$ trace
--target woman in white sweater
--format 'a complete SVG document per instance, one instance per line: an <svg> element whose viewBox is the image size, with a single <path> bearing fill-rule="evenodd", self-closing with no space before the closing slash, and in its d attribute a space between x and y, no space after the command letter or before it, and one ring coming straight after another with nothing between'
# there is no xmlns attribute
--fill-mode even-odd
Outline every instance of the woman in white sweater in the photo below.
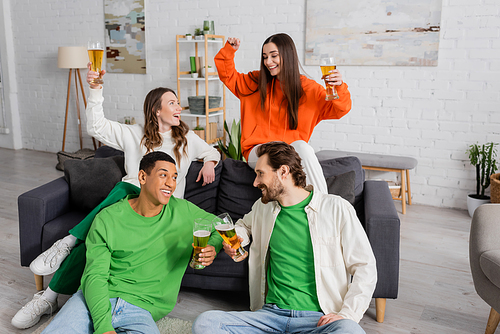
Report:
<svg viewBox="0 0 500 334"><path fill-rule="evenodd" d="M126 176L113 189L104 201L76 226L70 230L70 234L57 242L50 248L35 259L30 265L32 272L38 275L48 275L55 272L46 291L40 292L13 317L12 324L17 328L27 328L35 325L43 314L52 313L57 307L57 297L59 293L71 294L77 291L85 264L85 238L96 214L103 208L115 203L126 196L140 191L138 179L139 163L143 155L151 151L163 151L175 158L178 173L176 190L173 195L178 198L184 198L185 178L192 160L204 159L204 165L200 171L196 182L203 180L203 186L215 180L215 167L220 159L220 155L216 149L210 146L193 132L189 128L180 118L181 108L175 92L167 88L156 88L147 94L144 104L144 126L136 125L127 125L106 119L103 109L103 87L92 82L100 74L91 71L89 66L87 81L91 87L86 112L88 133L104 144L124 152ZM106 72L102 70L101 77Z"/></svg>
<svg viewBox="0 0 500 334"><path fill-rule="evenodd" d="M145 125L127 125L106 119L103 110L103 89L90 89L86 113L87 117L87 132L96 139L109 146L124 152L125 160L125 168L127 175L121 180L139 186L137 178L139 170L139 163L143 155L151 151L162 151L171 155L176 161L178 172L177 187L174 193L175 198L184 198L185 182L185 177L192 160L203 159L205 163L198 177L198 181L202 176L205 184L213 182L215 174L214 167L220 159L220 153L208 144L193 132L189 130L188 126L180 119L181 108L174 92L167 88L157 88L149 92L145 99L144 106Z"/></svg>

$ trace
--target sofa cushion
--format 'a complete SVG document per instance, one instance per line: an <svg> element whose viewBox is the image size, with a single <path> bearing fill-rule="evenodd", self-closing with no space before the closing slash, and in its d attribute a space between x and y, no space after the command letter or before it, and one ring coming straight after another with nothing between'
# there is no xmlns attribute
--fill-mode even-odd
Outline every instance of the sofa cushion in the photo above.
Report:
<svg viewBox="0 0 500 334"><path fill-rule="evenodd" d="M480 259L480 266L482 270L488 279L495 285L500 289L500 250L496 249L498 250L493 250L487 251L481 254Z"/></svg>
<svg viewBox="0 0 500 334"><path fill-rule="evenodd" d="M101 146L95 151L95 155L94 158L100 158L115 157L115 161L119 167L124 177L127 174L125 170L124 163L124 152L120 150L115 149L109 146Z"/></svg>
<svg viewBox="0 0 500 334"><path fill-rule="evenodd" d="M348 157L344 157L336 158L325 160L319 161L323 171L325 178L327 178L345 173L349 171L355 171L356 175L355 178L355 182L354 191L355 197L354 206L362 200L362 196L364 184L364 171L362 168L360 161L357 157L350 156Z"/></svg>
<svg viewBox="0 0 500 334"><path fill-rule="evenodd" d="M256 175L253 169L249 167L247 163L228 158L223 161L223 169L219 186L219 195L217 207L217 214L227 212L232 218L235 221L242 217L251 210L251 208L255 201L261 197L261 191L253 185Z"/></svg>
<svg viewBox="0 0 500 334"><path fill-rule="evenodd" d="M189 201L208 212L215 214L217 209L218 188L221 180L222 162L219 162L215 169L215 181L202 187L203 181L196 182L199 172L203 166L203 162L193 161L191 164L186 176L185 185L186 183L184 198Z"/></svg>
<svg viewBox="0 0 500 334"><path fill-rule="evenodd" d="M105 146L103 146L99 147L95 152L94 158L104 158L118 155L120 156L124 156L124 152L120 150L112 148L112 147L103 145Z"/></svg>
<svg viewBox="0 0 500 334"><path fill-rule="evenodd" d="M339 175L333 176L326 178L328 193L331 194L337 195L343 198L353 205L355 198L354 192L355 178L356 174L355 171L348 171L350 172L343 173Z"/></svg>
<svg viewBox="0 0 500 334"><path fill-rule="evenodd" d="M70 200L71 206L77 210L84 212L89 212L105 199L109 192L112 190L116 183L120 181L124 175L123 170L118 166L123 166L123 156L113 156L113 157L85 160L69 160L65 162L64 167L65 178L69 185L70 189Z"/></svg>

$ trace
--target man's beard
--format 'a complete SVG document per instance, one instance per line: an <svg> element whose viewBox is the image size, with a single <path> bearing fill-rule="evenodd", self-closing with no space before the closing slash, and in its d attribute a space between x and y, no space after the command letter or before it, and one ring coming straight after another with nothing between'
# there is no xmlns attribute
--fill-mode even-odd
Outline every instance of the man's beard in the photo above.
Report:
<svg viewBox="0 0 500 334"><path fill-rule="evenodd" d="M284 189L283 185L280 184L277 177L275 177L272 183L269 187L263 184L259 184L258 188L262 190L265 190L265 192L262 192L262 196L261 199L262 203L266 204L270 202L271 201L277 201L279 197L280 196L284 193Z"/></svg>

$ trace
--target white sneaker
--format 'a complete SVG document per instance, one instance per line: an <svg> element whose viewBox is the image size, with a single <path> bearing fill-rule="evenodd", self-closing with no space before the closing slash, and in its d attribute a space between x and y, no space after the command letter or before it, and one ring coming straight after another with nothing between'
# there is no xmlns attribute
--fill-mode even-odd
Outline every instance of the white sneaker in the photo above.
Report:
<svg viewBox="0 0 500 334"><path fill-rule="evenodd" d="M52 313L56 311L58 306L57 301L53 303L47 300L43 295L44 291L40 291L34 295L33 299L29 302L20 310L16 314L11 321L11 324L17 328L21 329L25 329L33 326L38 323L42 315L47 314L52 315Z"/></svg>
<svg viewBox="0 0 500 334"><path fill-rule="evenodd" d="M30 263L30 269L34 274L42 276L49 275L55 272L60 266L63 261L70 253L71 249L67 243L63 243L61 239L56 242L47 250L41 254L34 260Z"/></svg>

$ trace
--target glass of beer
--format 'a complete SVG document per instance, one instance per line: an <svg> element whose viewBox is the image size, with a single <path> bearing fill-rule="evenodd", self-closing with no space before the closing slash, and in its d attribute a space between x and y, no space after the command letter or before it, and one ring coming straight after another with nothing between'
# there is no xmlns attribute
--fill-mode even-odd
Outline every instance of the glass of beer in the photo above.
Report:
<svg viewBox="0 0 500 334"><path fill-rule="evenodd" d="M193 235L193 245L194 249L192 258L189 264L191 268L198 269L203 269L206 267L202 265L202 262L199 257L200 252L203 248L207 247L208 241L211 234L213 224L209 221L205 219L201 218L197 218L194 220Z"/></svg>
<svg viewBox="0 0 500 334"><path fill-rule="evenodd" d="M234 224L231 218L228 213L223 213L216 217L213 221L216 229L226 243L236 250L236 254L234 257L234 262L239 262L243 260L248 256L248 252L241 246L240 242L236 233Z"/></svg>
<svg viewBox="0 0 500 334"><path fill-rule="evenodd" d="M322 80L323 78L325 82L326 92L326 96L325 100L328 101L338 99L339 97L334 86L329 84L326 79L326 77L331 73L329 72L336 69L336 63L334 57L322 56L320 59L320 66L322 74Z"/></svg>
<svg viewBox="0 0 500 334"><path fill-rule="evenodd" d="M91 63L91 70L95 72L99 73L99 77L92 81L93 84L103 84L103 80L101 76L102 61L104 52L104 44L99 41L88 41L88 50L89 60Z"/></svg>

